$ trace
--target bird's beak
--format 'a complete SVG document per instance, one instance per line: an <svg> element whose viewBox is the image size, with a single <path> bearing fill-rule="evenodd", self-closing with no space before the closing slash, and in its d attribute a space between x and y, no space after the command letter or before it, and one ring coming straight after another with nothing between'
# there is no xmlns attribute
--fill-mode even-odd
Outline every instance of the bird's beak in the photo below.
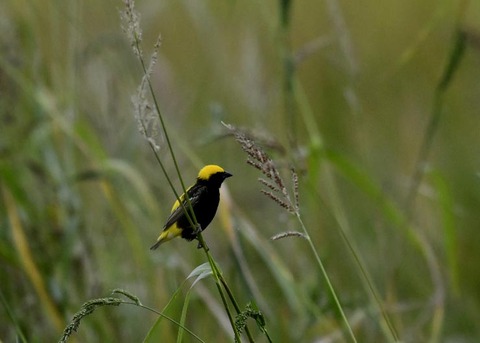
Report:
<svg viewBox="0 0 480 343"><path fill-rule="evenodd" d="M224 173L224 177L225 179L229 177L234 176L230 173L225 171Z"/></svg>

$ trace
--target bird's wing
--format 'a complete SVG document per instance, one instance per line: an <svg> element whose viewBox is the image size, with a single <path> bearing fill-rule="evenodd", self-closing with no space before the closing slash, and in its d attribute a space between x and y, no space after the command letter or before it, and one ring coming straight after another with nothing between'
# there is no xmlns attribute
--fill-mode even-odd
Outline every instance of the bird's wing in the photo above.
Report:
<svg viewBox="0 0 480 343"><path fill-rule="evenodd" d="M184 193L180 198L182 205L180 205L178 199L177 199L172 208L171 214L167 219L164 229L168 228L180 219L180 218L185 217L185 212L184 208L188 211L189 205ZM202 186L195 185L187 189L187 192L192 208L195 208L195 206L199 201L202 190Z"/></svg>

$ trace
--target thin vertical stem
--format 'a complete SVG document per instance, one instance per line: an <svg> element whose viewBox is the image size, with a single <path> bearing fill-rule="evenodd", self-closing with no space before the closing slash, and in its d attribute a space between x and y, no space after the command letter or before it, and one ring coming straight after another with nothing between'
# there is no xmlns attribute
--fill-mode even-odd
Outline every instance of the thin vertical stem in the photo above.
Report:
<svg viewBox="0 0 480 343"><path fill-rule="evenodd" d="M432 110L429 122L419 151L411 184L407 194L405 206L407 215L407 219L410 219L414 205L416 195L424 175L424 164L428 157L433 141L434 136L437 130L443 111L443 97L455 74L464 55L466 43L466 38L465 34L461 29L457 29L453 46L446 66L443 72L442 76L435 89Z"/></svg>
<svg viewBox="0 0 480 343"><path fill-rule="evenodd" d="M224 287L231 302L236 310L237 314L241 314L241 310L231 290L223 276L221 271L215 261L211 255L208 247L205 241L201 232L197 236L197 237L206 255L212 270L214 276L215 282L220 294L221 294L222 300L229 316L230 321L234 330L236 342L240 342L240 336L233 320L233 318L228 308L226 301L225 295L223 291L222 286ZM248 326L245 326L245 331L247 335L248 339L250 343L254 343L255 341L248 328Z"/></svg>
<svg viewBox="0 0 480 343"><path fill-rule="evenodd" d="M295 68L294 62L292 56L290 42L289 38L290 20L292 1L290 0L280 0L280 52L283 68L283 96L284 100L287 134L289 142L291 148L294 148L296 144L295 106L294 91L294 84L293 84Z"/></svg>
<svg viewBox="0 0 480 343"><path fill-rule="evenodd" d="M342 306L336 293L321 259L317 252L308 232L308 231L302 220L299 212L297 210L296 216L300 224L309 244L311 249L318 264L320 268L322 274L326 281L329 290L334 300L336 306L343 320L351 338L353 342L357 342L356 338L346 316L343 310Z"/></svg>

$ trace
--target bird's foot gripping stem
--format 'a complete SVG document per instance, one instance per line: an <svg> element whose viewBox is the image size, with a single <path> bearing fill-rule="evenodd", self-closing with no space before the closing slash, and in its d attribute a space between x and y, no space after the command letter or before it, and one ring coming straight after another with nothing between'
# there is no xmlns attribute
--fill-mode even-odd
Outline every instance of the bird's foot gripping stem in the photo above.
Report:
<svg viewBox="0 0 480 343"><path fill-rule="evenodd" d="M199 235L202 231L201 225L199 224L197 224L197 225L194 232L196 234L196 238L198 241L197 249L199 249L203 248L203 246L199 238Z"/></svg>

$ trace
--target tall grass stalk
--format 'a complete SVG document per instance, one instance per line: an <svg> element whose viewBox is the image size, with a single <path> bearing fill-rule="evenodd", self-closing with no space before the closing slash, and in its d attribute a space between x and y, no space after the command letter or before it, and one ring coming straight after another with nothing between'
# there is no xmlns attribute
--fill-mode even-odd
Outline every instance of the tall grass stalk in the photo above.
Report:
<svg viewBox="0 0 480 343"><path fill-rule="evenodd" d="M323 142L315 121L314 116L304 92L295 72L298 63L301 59L292 58L293 53L290 48L288 37L290 28L291 0L282 0L278 3L280 8L281 48L281 56L284 68L284 97L285 109L289 122L287 135L292 136L296 106L299 106L299 112L305 123L306 128L310 136L310 149L311 159L319 159L323 152ZM362 279L369 293L379 310L383 318L382 324L386 327L385 331L392 341L399 341L398 335L383 305L366 267L353 243L346 233L344 215L337 213L336 217L339 222L341 236L359 268ZM354 55L349 33L339 6L336 0L329 0L327 3L328 11L334 25L335 32L345 59L349 76L351 80L357 72L358 67ZM351 95L346 99L350 99L349 104L353 111L357 111L357 97L354 87L349 85L345 93ZM323 46L328 40L321 39L308 48L315 50ZM331 190L334 199L338 199L337 190L333 183ZM323 267L314 246L312 250L316 253L317 264ZM308 243L313 244L307 233ZM310 165L319 165L318 160L317 162ZM327 176L332 177L330 171ZM318 174L312 170L313 175ZM355 120L359 119L354 115ZM341 206L336 206L339 210Z"/></svg>
<svg viewBox="0 0 480 343"><path fill-rule="evenodd" d="M434 91L432 109L428 124L425 130L424 136L420 146L411 181L405 201L405 210L407 222L411 221L414 214L414 208L416 196L425 174L425 168L433 143L434 138L444 113L444 105L443 105L445 94L451 83L455 74L456 73L465 54L467 39L466 34L457 22L457 26L454 34L452 47L443 71ZM435 287L435 291L432 297L432 304L434 308L431 324L430 342L435 342L439 340L440 335L443 325L445 314L445 301L446 295L445 286L440 271L440 263L436 254L427 239L420 232L415 234L422 243L422 253L423 251L430 270L432 281ZM448 263L452 261L451 249L447 249L447 257ZM466 7L461 6L459 18L463 15ZM454 267L450 271L454 273Z"/></svg>
<svg viewBox="0 0 480 343"><path fill-rule="evenodd" d="M6 205L8 218L12 231L14 245L18 252L21 263L36 292L45 311L45 315L49 318L56 329L61 330L64 326L64 321L53 299L49 293L46 286L45 281L39 269L29 246L27 236L21 220L19 210L13 196L7 188L0 184L1 191L3 200Z"/></svg>
<svg viewBox="0 0 480 343"><path fill-rule="evenodd" d="M425 165L432 146L434 136L437 130L444 111L443 106L444 96L457 70L464 55L466 44L466 34L459 26L454 34L453 45L449 56L441 77L436 87L434 92L432 109L430 117L418 154L412 179L405 203L407 218L410 218L418 189L422 181L425 171Z"/></svg>
<svg viewBox="0 0 480 343"><path fill-rule="evenodd" d="M157 132L154 122L152 125L152 114L146 97L147 89L154 103L154 113L161 126L161 132L164 136L167 143L169 153L172 160L186 200L187 206L183 208L191 226L198 228L197 238L205 253L213 274L216 286L227 314L233 330L236 343L241 341L240 334L236 327L234 317L227 303L227 296L233 305L239 316L242 312L227 282L224 278L218 265L210 253L208 246L203 237L189 198L187 194L187 190L180 171L175 154L162 113L151 82L150 77L157 58L158 50L161 42L159 38L154 46L154 49L149 66L145 62L141 46L142 34L140 27L139 16L135 9L135 4L133 0L125 0L125 9L122 14L123 24L123 28L129 39L135 55L138 59L141 65L144 74L136 97L133 102L135 107L135 115L139 126L139 130L147 141L170 187L174 193L179 203L184 206L162 161L158 154L159 146L155 140L155 135ZM248 328L244 327L249 342L253 343L254 339Z"/></svg>
<svg viewBox="0 0 480 343"><path fill-rule="evenodd" d="M181 323L166 315L164 313L142 304L137 297L121 289L116 289L112 291L111 296L103 298L95 299L90 300L83 304L80 310L74 315L72 320L63 331L63 334L58 343L65 343L73 333L77 331L82 320L87 316L91 314L99 307L110 306L131 305L139 307L154 313L164 318L178 326L189 334L199 342L204 342L200 337L186 327ZM114 296L118 294L122 295L130 299L127 300Z"/></svg>
<svg viewBox="0 0 480 343"><path fill-rule="evenodd" d="M17 336L17 341L24 343L28 343L28 341L25 336L15 315L8 303L2 291L0 289L0 301L2 304L8 317L14 326L14 328L18 337Z"/></svg>
<svg viewBox="0 0 480 343"><path fill-rule="evenodd" d="M274 163L265 152L251 139L243 132L232 125L223 123L226 128L231 132L248 156L247 163L259 170L265 175L267 179L259 178L259 181L270 190L261 190L264 194L296 217L302 229L302 233L298 234L294 232L286 233L284 237L297 236L301 236L305 238L321 272L327 284L327 287L334 301L336 307L344 323L350 337L353 342L357 342L355 335L341 304L334 287L312 240L306 226L305 226L300 213L298 187L298 176L293 168L291 169L293 188L293 199L289 193L281 176Z"/></svg>
<svg viewBox="0 0 480 343"><path fill-rule="evenodd" d="M266 195L293 214L294 214L302 229L303 234L306 239L324 278L337 308L353 342L356 342L356 338L351 327L321 259L312 241L308 231L302 220L298 204L298 180L297 175L292 168L292 172L295 202L293 203L278 173L269 157L251 141L240 133L237 129L229 125L225 125L234 135L243 148L251 158L248 160L250 164L258 169L271 180L273 184L266 183L262 178L262 183L274 192L280 192L282 200L270 191L261 191ZM283 83L283 94L288 127L287 133L291 149L296 147L295 113L296 109L295 100L295 72L289 37L292 0L279 0L281 48L281 56L284 70Z"/></svg>
<svg viewBox="0 0 480 343"><path fill-rule="evenodd" d="M303 232L307 239L310 249L313 254L320 269L324 277L327 284L329 290L333 298L339 312L344 322L344 323L348 330L350 336L353 342L357 342L355 335L343 310L342 306L334 288L331 282L327 272L314 244L306 227L304 224L300 214L297 209L295 215L301 227Z"/></svg>

